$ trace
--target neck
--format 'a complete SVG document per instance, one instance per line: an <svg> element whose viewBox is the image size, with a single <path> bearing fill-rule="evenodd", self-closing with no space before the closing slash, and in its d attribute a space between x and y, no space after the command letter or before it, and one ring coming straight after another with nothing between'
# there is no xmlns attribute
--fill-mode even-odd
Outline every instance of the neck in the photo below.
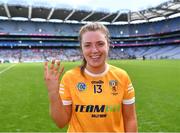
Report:
<svg viewBox="0 0 180 133"><path fill-rule="evenodd" d="M106 63L102 65L97 67L93 67L87 64L86 69L90 72L94 74L99 74L104 72L107 68L107 64Z"/></svg>

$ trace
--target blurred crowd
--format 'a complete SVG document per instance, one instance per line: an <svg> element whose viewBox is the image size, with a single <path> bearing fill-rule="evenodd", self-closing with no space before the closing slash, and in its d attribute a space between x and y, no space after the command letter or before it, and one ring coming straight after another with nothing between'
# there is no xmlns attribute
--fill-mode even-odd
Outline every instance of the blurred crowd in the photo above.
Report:
<svg viewBox="0 0 180 133"><path fill-rule="evenodd" d="M0 62L15 62L13 63L20 62L40 62L49 61L53 59L64 61L77 61L82 59L81 49L77 48L57 48L55 49L0 49ZM180 59L180 45L170 45L166 46L159 46L143 47L115 48L110 48L109 55L109 59L115 59L113 60L124 59Z"/></svg>
<svg viewBox="0 0 180 133"><path fill-rule="evenodd" d="M63 49L0 49L0 58L1 62L42 62L54 59L58 60L67 61L77 61L82 59L82 57L80 49L70 48L65 48ZM120 49L112 49L111 51L110 49L109 58L112 59L116 59L129 58L128 54L124 53L125 52L118 50Z"/></svg>
<svg viewBox="0 0 180 133"><path fill-rule="evenodd" d="M69 61L73 61L80 60L81 58L81 54L79 50L80 49L0 49L0 58L1 62L43 62L48 60L57 59L55 60Z"/></svg>

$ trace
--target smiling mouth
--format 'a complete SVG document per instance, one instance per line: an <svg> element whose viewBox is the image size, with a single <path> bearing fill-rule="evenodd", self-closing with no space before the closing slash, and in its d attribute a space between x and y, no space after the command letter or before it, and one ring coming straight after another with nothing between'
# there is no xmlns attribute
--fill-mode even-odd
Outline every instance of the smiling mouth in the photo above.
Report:
<svg viewBox="0 0 180 133"><path fill-rule="evenodd" d="M89 57L91 57L91 59L96 60L100 59L100 55L94 55Z"/></svg>

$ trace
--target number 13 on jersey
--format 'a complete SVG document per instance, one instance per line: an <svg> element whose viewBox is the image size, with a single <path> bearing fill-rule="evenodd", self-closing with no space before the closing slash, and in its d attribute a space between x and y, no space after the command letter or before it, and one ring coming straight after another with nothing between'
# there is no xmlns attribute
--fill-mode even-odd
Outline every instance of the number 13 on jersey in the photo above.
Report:
<svg viewBox="0 0 180 133"><path fill-rule="evenodd" d="M94 87L94 93L96 94L97 93L101 93L102 91L102 85L97 84L93 85Z"/></svg>

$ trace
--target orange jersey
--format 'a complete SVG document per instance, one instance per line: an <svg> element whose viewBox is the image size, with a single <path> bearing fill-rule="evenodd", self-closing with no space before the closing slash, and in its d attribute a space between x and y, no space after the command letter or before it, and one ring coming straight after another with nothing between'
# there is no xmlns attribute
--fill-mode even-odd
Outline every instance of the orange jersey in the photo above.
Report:
<svg viewBox="0 0 180 133"><path fill-rule="evenodd" d="M135 102L134 89L127 73L123 70L114 66L108 65L106 71L100 74L93 74L85 69L85 76L83 77L80 72L80 68L78 67L68 71L65 73L61 81L59 90L62 101L64 105L72 105L72 116L69 125L68 132L123 132L124 128L122 112L122 104L131 104Z"/></svg>

